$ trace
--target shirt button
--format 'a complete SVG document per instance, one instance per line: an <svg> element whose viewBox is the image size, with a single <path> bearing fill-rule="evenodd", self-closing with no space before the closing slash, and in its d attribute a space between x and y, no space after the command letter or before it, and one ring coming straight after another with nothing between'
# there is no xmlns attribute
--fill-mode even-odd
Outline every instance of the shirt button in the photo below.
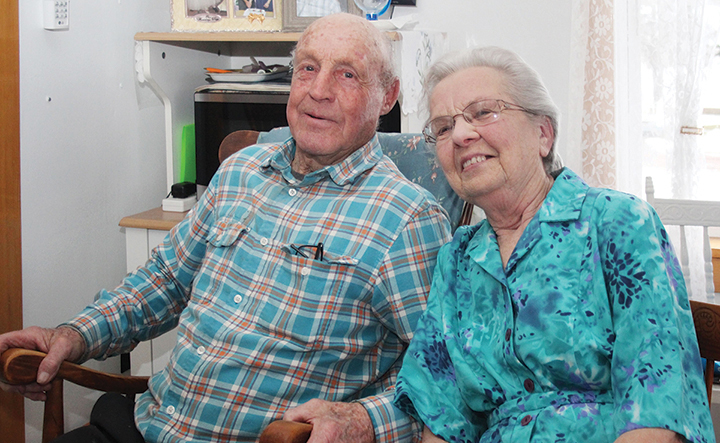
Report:
<svg viewBox="0 0 720 443"><path fill-rule="evenodd" d="M175 412L175 407L171 405L166 408L166 413L169 415L173 415Z"/></svg>
<svg viewBox="0 0 720 443"><path fill-rule="evenodd" d="M529 415L525 415L521 420L521 424L522 426L526 426L532 421L532 417Z"/></svg>
<svg viewBox="0 0 720 443"><path fill-rule="evenodd" d="M269 241L267 238L263 237L260 241L261 245L266 246L268 245Z"/></svg>
<svg viewBox="0 0 720 443"><path fill-rule="evenodd" d="M293 188L291 188L290 190L289 188L288 194L292 197L293 197L297 194L297 190Z"/></svg>
<svg viewBox="0 0 720 443"><path fill-rule="evenodd" d="M233 299L234 302L240 304L242 300L242 296L240 294L236 294Z"/></svg>
<svg viewBox="0 0 720 443"><path fill-rule="evenodd" d="M524 380L524 387L527 392L532 393L534 392L534 382L530 379L529 378Z"/></svg>
<svg viewBox="0 0 720 443"><path fill-rule="evenodd" d="M301 270L301 275L305 276L309 275L311 271L310 268L306 267L303 267Z"/></svg>
<svg viewBox="0 0 720 443"><path fill-rule="evenodd" d="M196 351L198 355L203 355L205 353L206 349L204 346L199 346Z"/></svg>
<svg viewBox="0 0 720 443"><path fill-rule="evenodd" d="M505 333L505 341L509 341L511 337L512 332L510 328L508 328Z"/></svg>

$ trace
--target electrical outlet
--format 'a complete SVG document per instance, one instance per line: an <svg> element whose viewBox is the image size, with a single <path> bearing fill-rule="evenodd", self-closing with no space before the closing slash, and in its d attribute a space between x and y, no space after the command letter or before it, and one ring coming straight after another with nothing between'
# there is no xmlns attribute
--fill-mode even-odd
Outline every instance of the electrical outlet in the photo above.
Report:
<svg viewBox="0 0 720 443"><path fill-rule="evenodd" d="M64 30L69 29L69 0L43 0L43 16L44 28L48 30Z"/></svg>

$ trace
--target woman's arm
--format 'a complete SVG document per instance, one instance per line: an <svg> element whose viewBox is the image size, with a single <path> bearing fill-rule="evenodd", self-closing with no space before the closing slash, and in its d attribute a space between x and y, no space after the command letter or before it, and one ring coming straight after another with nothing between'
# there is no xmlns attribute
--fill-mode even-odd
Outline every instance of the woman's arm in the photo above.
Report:
<svg viewBox="0 0 720 443"><path fill-rule="evenodd" d="M657 428L644 428L642 429L637 429L624 433L619 438L615 439L615 443L682 443L683 439L676 433L669 430ZM423 443L425 440L425 436L423 433Z"/></svg>

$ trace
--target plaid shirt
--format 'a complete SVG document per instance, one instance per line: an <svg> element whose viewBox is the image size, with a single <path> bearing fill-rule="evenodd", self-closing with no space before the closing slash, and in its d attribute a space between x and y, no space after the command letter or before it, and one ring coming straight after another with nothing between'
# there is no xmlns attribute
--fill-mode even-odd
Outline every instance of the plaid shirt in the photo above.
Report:
<svg viewBox="0 0 720 443"><path fill-rule="evenodd" d="M178 340L167 368L151 377L148 390L136 403L136 422L147 441L255 441L262 428L289 408L315 398L337 401L359 401L366 407L375 427L377 442L408 440L418 429L418 425L392 405L395 378L412 331L424 307L439 247L451 238L446 213L425 190L404 179L382 151L376 137L341 163L310 173L300 181L292 175L290 163L294 155L294 141L245 148L223 164L197 206L169 234L145 266L128 275L115 291L101 291L96 301L68 324L79 330L87 342L87 358L101 358L127 351L136 343L157 336L179 324ZM315 245L324 243L324 258L315 260L312 247L308 259L298 254L290 245Z"/></svg>

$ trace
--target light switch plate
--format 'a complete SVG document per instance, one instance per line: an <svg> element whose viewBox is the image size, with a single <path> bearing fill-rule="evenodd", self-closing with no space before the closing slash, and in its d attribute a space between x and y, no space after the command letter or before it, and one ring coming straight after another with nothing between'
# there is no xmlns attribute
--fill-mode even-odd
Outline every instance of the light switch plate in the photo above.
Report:
<svg viewBox="0 0 720 443"><path fill-rule="evenodd" d="M43 0L43 18L44 28L48 30L64 30L69 29L69 0Z"/></svg>

